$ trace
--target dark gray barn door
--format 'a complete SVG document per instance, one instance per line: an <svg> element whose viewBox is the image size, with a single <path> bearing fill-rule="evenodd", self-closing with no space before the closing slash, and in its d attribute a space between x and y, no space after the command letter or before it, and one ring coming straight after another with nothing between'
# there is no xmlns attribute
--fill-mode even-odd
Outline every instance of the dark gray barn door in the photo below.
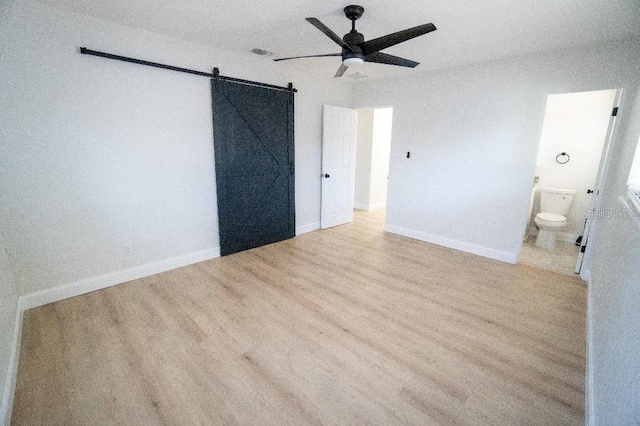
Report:
<svg viewBox="0 0 640 426"><path fill-rule="evenodd" d="M237 83L220 79L213 79L213 107L214 145L221 254L226 255L295 237L294 169L293 92Z"/></svg>

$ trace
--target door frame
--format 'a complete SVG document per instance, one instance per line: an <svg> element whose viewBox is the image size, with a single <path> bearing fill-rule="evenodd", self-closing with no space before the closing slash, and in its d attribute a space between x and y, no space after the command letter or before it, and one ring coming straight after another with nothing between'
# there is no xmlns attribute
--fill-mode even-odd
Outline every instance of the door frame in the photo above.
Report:
<svg viewBox="0 0 640 426"><path fill-rule="evenodd" d="M355 108L358 114L356 149L356 168L355 185L356 189L354 195L354 210L369 211L387 207L388 194L389 172L391 156L391 145L393 142L393 124L394 108L391 104L386 106L364 107ZM385 193L384 201L372 204L369 199L367 204L359 203L357 198L358 186L362 178L359 173L358 162L358 156L362 154L359 150L360 146L362 125L361 114L363 110L372 110L370 151L372 155L368 165L370 172L370 180L373 176L374 147L373 143L376 135L376 111L390 109L391 111L391 131L389 145L389 150L387 154L386 165L386 171L387 189Z"/></svg>
<svg viewBox="0 0 640 426"><path fill-rule="evenodd" d="M594 196L592 197L586 221L574 272L579 275L581 279L587 281L590 276L591 261L594 246L596 242L593 237L597 228L597 221L594 221L597 211L601 206L604 193L604 187L606 176L610 167L610 156L617 118L617 114L622 98L624 90L621 88L617 88L613 104L602 153L594 187ZM592 244L588 244L590 239Z"/></svg>
<svg viewBox="0 0 640 426"><path fill-rule="evenodd" d="M594 186L594 196L591 201L589 211L592 212L596 210L600 207L604 193L604 186L611 161L611 151L612 151L615 132L615 123L618 116L612 116L610 118L596 177L596 182ZM582 280L588 281L590 276L590 270L595 242L593 239L598 227L596 222L586 220L589 227L585 226L574 273L579 275ZM538 148L535 155L536 161L538 154L541 140L547 101L550 95L557 95L588 92L603 90L616 90L612 108L618 108L622 102L624 92L624 88L613 88L607 89L596 88L563 92L546 93L544 99L544 106L541 111L541 116L538 135ZM522 242L528 231L529 219L526 219L521 239ZM519 259L522 251L522 243L519 250L517 259ZM531 182L535 179L535 171L533 172ZM527 197L527 205L531 202L531 198ZM591 245L587 245L587 241L591 237ZM581 253L583 244L585 252ZM532 213L527 207L527 212Z"/></svg>

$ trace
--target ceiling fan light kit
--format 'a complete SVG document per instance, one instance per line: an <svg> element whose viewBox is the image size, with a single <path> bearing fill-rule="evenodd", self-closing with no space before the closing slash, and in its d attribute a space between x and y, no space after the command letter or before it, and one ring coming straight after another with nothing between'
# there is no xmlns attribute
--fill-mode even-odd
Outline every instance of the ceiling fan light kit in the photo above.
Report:
<svg viewBox="0 0 640 426"><path fill-rule="evenodd" d="M354 57L356 56L352 57L348 57L343 60L343 65L344 65L349 68L350 67L357 67L361 66L364 62L364 59L360 57Z"/></svg>
<svg viewBox="0 0 640 426"><path fill-rule="evenodd" d="M349 67L359 67L365 62L371 62L413 68L420 64L414 61L380 52L384 49L436 30L435 26L431 23L418 26L380 37L366 42L364 36L355 29L355 21L361 17L364 12L364 7L357 5L350 5L344 8L345 16L352 21L352 30L341 38L334 32L316 18L306 18L306 20L343 48L341 53L309 55L276 59L273 61L279 61L304 58L338 56L342 56L342 63L334 77L341 77Z"/></svg>

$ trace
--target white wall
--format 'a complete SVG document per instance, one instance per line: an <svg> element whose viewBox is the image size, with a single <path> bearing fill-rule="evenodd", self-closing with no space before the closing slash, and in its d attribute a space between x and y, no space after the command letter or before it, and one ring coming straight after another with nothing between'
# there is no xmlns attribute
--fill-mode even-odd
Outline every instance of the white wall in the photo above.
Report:
<svg viewBox="0 0 640 426"><path fill-rule="evenodd" d="M386 206L390 152L392 129L393 108L375 108L374 113L372 147L371 175L370 204L374 206Z"/></svg>
<svg viewBox="0 0 640 426"><path fill-rule="evenodd" d="M367 210L370 203L371 183L372 140L373 140L374 108L359 108L357 111L358 115L357 120L356 165L354 200L354 207L357 209Z"/></svg>
<svg viewBox="0 0 640 426"><path fill-rule="evenodd" d="M14 337L18 339L18 336L14 336L14 329L18 298L16 283L6 255L2 238L0 238L0 387L0 399L0 425L5 423L9 407L13 399L11 393L13 389L14 372L10 357L13 346Z"/></svg>
<svg viewBox="0 0 640 426"><path fill-rule="evenodd" d="M355 96L354 107L394 105L394 128L391 152L389 189L387 201L387 229L408 236L510 262L516 261L523 237L547 94L634 87L638 81L638 39L595 46L527 56L474 66L429 72L410 79L380 82L372 81L359 84ZM406 158L406 151L411 151L411 159Z"/></svg>
<svg viewBox="0 0 640 426"><path fill-rule="evenodd" d="M31 0L4 2L0 49L0 93L0 137L3 146L0 161L0 203L4 210L0 220L0 228L5 233L8 256L23 295L171 259L192 256L196 258L213 255L219 245L214 170L210 80L200 77L78 54L79 46L211 72L216 65L224 75L282 85L293 82L297 89L295 110L296 154L296 217L298 229L318 228L320 207L321 115L323 102L350 107L350 89L337 80L315 81L313 75L296 74L266 58L221 52L213 48L166 37L59 10Z"/></svg>
<svg viewBox="0 0 640 426"><path fill-rule="evenodd" d="M219 66L223 74L282 85L292 80L300 92L296 96L296 210L298 226L312 227L319 222L321 114L322 103L351 106L349 89L334 80L313 80L315 76L294 74L263 58L224 53L214 49L53 9L31 0L0 3L0 94L0 204L4 208L0 220L8 262L0 258L2 276L0 333L0 373L6 369L6 346L17 296L155 261L213 249L218 246L213 171L210 85L207 79L80 55L79 46L204 70ZM356 86L357 106L394 106L394 142L392 147L387 220L397 231L503 260L515 260L522 238L546 94L637 87L640 49L637 40L530 56L470 67L439 71L396 82L369 81ZM638 414L640 354L638 327L640 240L632 222L616 219L603 224L602 236L593 270L589 299L592 313L595 418L597 424L630 424ZM607 206L615 206L625 178L626 153L637 140L640 113L637 105L633 127L621 148L613 147L619 163ZM14 292L6 273L12 267L19 288ZM625 128L625 104L623 99L620 126ZM129 255L124 248L127 243L133 248Z"/></svg>
<svg viewBox="0 0 640 426"><path fill-rule="evenodd" d="M595 241L596 250L589 289L588 331L590 329L587 371L587 421L593 425L637 425L640 418L640 326L640 247L640 222L624 215L611 214L608 218L597 221L600 228ZM619 116L622 120L617 139L618 148L613 162L612 174L606 183L606 197L602 206L604 211L614 212L624 212L625 208L618 197L625 194L627 180L640 133L640 90L635 90L635 100L633 108L620 109Z"/></svg>
<svg viewBox="0 0 640 426"><path fill-rule="evenodd" d="M586 193L589 188L593 191L616 93L615 89L600 91L550 95L547 100L535 173L539 178L539 187L547 187L573 189L577 191L568 217L568 224L563 233L568 234L571 241L583 233L584 221L590 205L592 195ZM565 164L559 164L555 157L562 152L567 152L571 159ZM534 211L534 215L539 212L539 208Z"/></svg>

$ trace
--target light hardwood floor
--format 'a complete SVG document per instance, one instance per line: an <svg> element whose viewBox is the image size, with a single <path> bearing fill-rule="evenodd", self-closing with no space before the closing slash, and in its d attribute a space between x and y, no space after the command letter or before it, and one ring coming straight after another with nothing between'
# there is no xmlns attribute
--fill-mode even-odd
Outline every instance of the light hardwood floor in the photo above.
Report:
<svg viewBox="0 0 640 426"><path fill-rule="evenodd" d="M583 424L583 404L586 288L578 279L518 265L514 266L385 233L380 215L359 212L352 224L307 234L283 242L186 267L27 311L25 317L13 423L21 425L171 424L175 425L214 424L273 425L332 424L552 425Z"/></svg>

